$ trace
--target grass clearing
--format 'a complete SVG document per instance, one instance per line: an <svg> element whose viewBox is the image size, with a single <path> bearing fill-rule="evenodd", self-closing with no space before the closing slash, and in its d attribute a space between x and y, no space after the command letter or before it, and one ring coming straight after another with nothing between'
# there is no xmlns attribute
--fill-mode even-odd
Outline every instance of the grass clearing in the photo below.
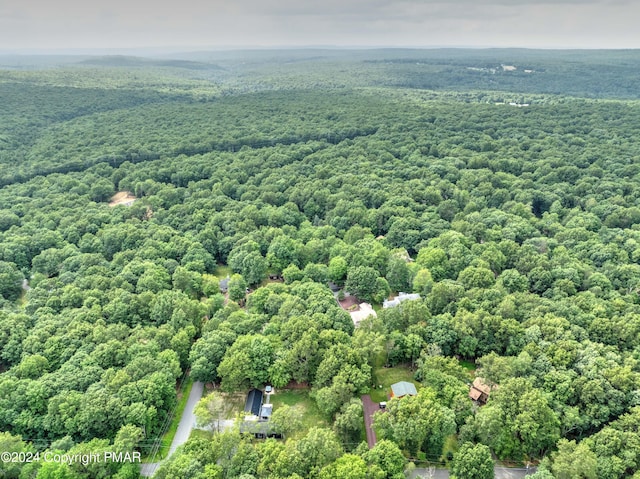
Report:
<svg viewBox="0 0 640 479"><path fill-rule="evenodd" d="M372 401L376 402L387 401L387 396L390 392L390 386L395 383L402 381L406 381L415 384L418 389L422 386L414 378L414 372L407 366L394 366L396 367L384 368L384 367L375 369L374 374L374 381L375 387L371 389L370 394ZM381 384L382 388L379 387Z"/></svg>
<svg viewBox="0 0 640 479"><path fill-rule="evenodd" d="M225 265L218 264L215 269L214 274L220 280L225 278L228 276L230 277L233 273L230 267Z"/></svg>
<svg viewBox="0 0 640 479"><path fill-rule="evenodd" d="M473 361L467 360L459 360L459 363L462 368L464 368L472 379L476 377L475 376L476 365Z"/></svg>
<svg viewBox="0 0 640 479"><path fill-rule="evenodd" d="M205 393L203 397L212 397L216 396L222 397L229 408L227 416L223 419L235 419L238 414L242 414L244 412L244 408L247 396L246 393L241 392L229 393L222 392L217 389L205 389Z"/></svg>
<svg viewBox="0 0 640 479"><path fill-rule="evenodd" d="M231 403L231 411L227 419L233 419L239 414L244 413L244 409L246 401L246 394L242 393L229 393L215 392L225 398L225 401Z"/></svg>
<svg viewBox="0 0 640 479"><path fill-rule="evenodd" d="M309 396L309 390L277 390L271 397L271 402L275 411L279 407L284 405L293 406L298 406L303 410L302 425L302 430L295 434L294 437L299 437L305 434L310 428L315 426L324 427L328 427L329 425L317 406L316 402Z"/></svg>
<svg viewBox="0 0 640 479"><path fill-rule="evenodd" d="M190 439L196 439L211 440L213 436L214 432L198 429L193 429L190 435Z"/></svg>
<svg viewBox="0 0 640 479"><path fill-rule="evenodd" d="M458 437L454 434L447 437L443 446L442 456L440 460L448 464L449 462L449 458L453 456L458 450Z"/></svg>

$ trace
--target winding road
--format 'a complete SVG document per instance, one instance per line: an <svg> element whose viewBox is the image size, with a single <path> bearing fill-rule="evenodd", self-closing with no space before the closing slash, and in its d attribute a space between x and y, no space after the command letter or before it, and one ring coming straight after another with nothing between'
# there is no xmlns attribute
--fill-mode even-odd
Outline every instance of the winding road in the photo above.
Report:
<svg viewBox="0 0 640 479"><path fill-rule="evenodd" d="M188 398L187 403L181 417L177 430L170 447L169 451L165 460L170 457L177 448L188 440L191 432L196 427L196 420L194 410L197 403L201 398L203 393L204 384L197 381L193 383L190 394ZM155 463L145 463L141 464L141 475L145 477L152 477L161 463L160 461Z"/></svg>

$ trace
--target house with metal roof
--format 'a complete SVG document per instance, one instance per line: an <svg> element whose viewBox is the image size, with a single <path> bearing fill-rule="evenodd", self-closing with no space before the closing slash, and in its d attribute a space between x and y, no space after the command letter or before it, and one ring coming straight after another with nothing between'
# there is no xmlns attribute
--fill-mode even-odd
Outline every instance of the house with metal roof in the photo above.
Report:
<svg viewBox="0 0 640 479"><path fill-rule="evenodd" d="M421 298L419 294L415 293L409 293L400 292L398 296L395 297L390 300L384 300L383 304L383 308L388 308L395 307L401 304L401 302L409 300L417 300Z"/></svg>
<svg viewBox="0 0 640 479"><path fill-rule="evenodd" d="M259 416L261 410L262 404L263 394L261 390L255 389L251 389L248 394L247 399L245 405L244 412L248 415Z"/></svg>
<svg viewBox="0 0 640 479"><path fill-rule="evenodd" d="M409 395L413 396L417 395L417 391L416 386L412 383L405 381L401 381L392 385L391 386L391 397L400 398Z"/></svg>

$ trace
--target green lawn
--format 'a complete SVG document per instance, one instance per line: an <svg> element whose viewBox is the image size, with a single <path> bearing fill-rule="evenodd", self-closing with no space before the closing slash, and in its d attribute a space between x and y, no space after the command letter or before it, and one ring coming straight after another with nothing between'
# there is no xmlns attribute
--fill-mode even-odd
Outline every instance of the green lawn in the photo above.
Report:
<svg viewBox="0 0 640 479"><path fill-rule="evenodd" d="M458 441L457 436L454 434L447 437L443 446L442 456L440 460L447 463L449 462L447 457L449 453L454 454L458 451Z"/></svg>
<svg viewBox="0 0 640 479"><path fill-rule="evenodd" d="M301 431L293 436L298 437L306 433L313 426L327 427L328 423L321 413L313 399L309 395L309 390L276 390L271 397L271 401L274 411L279 407L283 405L294 406L299 406L303 411L302 423L303 427Z"/></svg>
<svg viewBox="0 0 640 479"><path fill-rule="evenodd" d="M192 438L210 440L213 436L214 433L210 431L207 431L199 429L193 429L190 435L190 439Z"/></svg>
<svg viewBox="0 0 640 479"><path fill-rule="evenodd" d="M247 394L243 392L239 393L226 393L216 392L216 394L219 394L225 398L225 400L231 403L231 411L227 419L233 419L239 414L243 413L246 401Z"/></svg>
<svg viewBox="0 0 640 479"><path fill-rule="evenodd" d="M220 279L220 280L232 275L233 273L230 267L225 265L218 264L214 272L214 275Z"/></svg>
<svg viewBox="0 0 640 479"><path fill-rule="evenodd" d="M247 395L246 392L224 393L217 389L205 389L204 397L213 396L211 395L219 396L223 397L227 405L230 405L229 413L225 419L235 419L237 415L243 413Z"/></svg>
<svg viewBox="0 0 640 479"><path fill-rule="evenodd" d="M413 378L414 374L407 366L397 366L396 367L384 368L384 367L375 369L374 374L374 383L376 387L371 389L370 393L371 397L374 402L387 401L387 396L390 392L390 386L395 383L401 381L407 381L415 384L418 389L422 386ZM382 388L377 386L382 385Z"/></svg>
<svg viewBox="0 0 640 479"><path fill-rule="evenodd" d="M464 368L472 379L476 377L475 376L476 365L473 361L467 360L459 360L459 362L460 366Z"/></svg>

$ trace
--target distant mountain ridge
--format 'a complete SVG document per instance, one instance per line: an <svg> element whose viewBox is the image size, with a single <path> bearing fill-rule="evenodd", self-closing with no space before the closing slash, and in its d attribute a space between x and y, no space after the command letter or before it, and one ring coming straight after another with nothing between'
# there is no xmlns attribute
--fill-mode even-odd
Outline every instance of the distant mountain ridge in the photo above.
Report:
<svg viewBox="0 0 640 479"><path fill-rule="evenodd" d="M223 68L216 64L185 60L173 59L152 59L140 57L119 55L108 55L106 56L93 57L77 62L81 65L90 65L116 67L146 67L153 66L160 67L179 68L193 70L223 70Z"/></svg>

